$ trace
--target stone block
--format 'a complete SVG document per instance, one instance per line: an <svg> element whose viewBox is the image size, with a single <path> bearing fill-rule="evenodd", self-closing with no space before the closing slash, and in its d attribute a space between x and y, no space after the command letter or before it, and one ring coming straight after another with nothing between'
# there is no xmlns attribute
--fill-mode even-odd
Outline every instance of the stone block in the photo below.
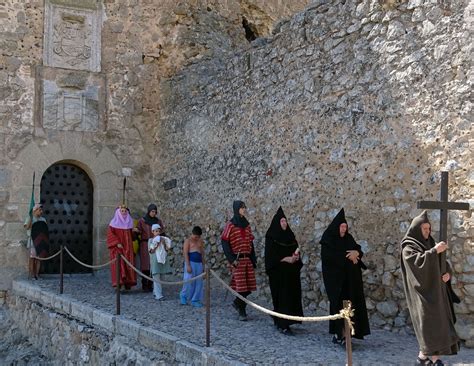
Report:
<svg viewBox="0 0 474 366"><path fill-rule="evenodd" d="M51 308L53 308L54 304L54 298L57 296L52 293L45 291L41 291L39 295L40 297L40 302L45 306Z"/></svg>
<svg viewBox="0 0 474 366"><path fill-rule="evenodd" d="M30 300L40 301L41 299L41 290L37 287L29 283L26 289L25 297Z"/></svg>
<svg viewBox="0 0 474 366"><path fill-rule="evenodd" d="M116 317L116 323L115 321L116 328L116 332L121 335L125 336L135 341L139 340L138 339L139 334L140 326L139 324L133 321L120 317Z"/></svg>
<svg viewBox="0 0 474 366"><path fill-rule="evenodd" d="M474 298L474 284L468 284L464 285L464 290L467 296Z"/></svg>
<svg viewBox="0 0 474 366"><path fill-rule="evenodd" d="M386 317L392 318L394 316L398 313L398 308L397 304L393 301L384 301L386 302L381 302L376 305L377 310Z"/></svg>
<svg viewBox="0 0 474 366"><path fill-rule="evenodd" d="M54 297L53 308L57 310L58 312L66 314L71 314L71 300L70 298L63 295L59 295Z"/></svg>
<svg viewBox="0 0 474 366"><path fill-rule="evenodd" d="M186 364L199 365L205 365L206 363L205 351L202 347L198 346L186 341L177 341L175 347L176 353L175 357L176 361L182 363Z"/></svg>
<svg viewBox="0 0 474 366"><path fill-rule="evenodd" d="M11 179L11 172L8 168L4 167L0 167L0 187L6 187L10 185Z"/></svg>
<svg viewBox="0 0 474 366"><path fill-rule="evenodd" d="M115 333L115 316L100 310L94 309L92 313L92 324L95 326L99 327L108 331L112 333Z"/></svg>
<svg viewBox="0 0 474 366"><path fill-rule="evenodd" d="M0 204L3 204L7 202L8 200L9 202L10 194L8 191L1 190L3 191L0 191Z"/></svg>
<svg viewBox="0 0 474 366"><path fill-rule="evenodd" d="M99 94L100 85L87 85L79 89L59 86L55 81L47 80L43 80L43 128L71 131L96 131L99 129L100 115L99 105L100 93Z"/></svg>
<svg viewBox="0 0 474 366"><path fill-rule="evenodd" d="M70 315L81 321L82 321L88 324L92 324L93 322L93 308L85 304L75 301L71 301L70 308Z"/></svg>
<svg viewBox="0 0 474 366"><path fill-rule="evenodd" d="M50 161L44 154L42 150L35 142L30 142L26 147L21 150L16 159L18 161L24 163L15 174L13 184L17 184L21 186L25 186L31 184L33 172L36 171L36 179L38 183L43 173L54 161ZM36 193L38 194L37 197L39 196L39 186L37 183L37 189Z"/></svg>
<svg viewBox="0 0 474 366"><path fill-rule="evenodd" d="M96 174L98 180L101 174L105 172L111 173L113 175L118 175L118 172L121 171L121 165L114 154L107 148L103 148L97 157L93 162L91 166L92 171Z"/></svg>
<svg viewBox="0 0 474 366"><path fill-rule="evenodd" d="M26 232L24 228L23 229L23 225L24 224L15 222L16 223L6 223L5 228L6 226L6 240L9 241L18 241L25 238L26 234Z"/></svg>
<svg viewBox="0 0 474 366"><path fill-rule="evenodd" d="M67 69L84 70L96 72L100 72L101 48L101 33L102 21L100 7L95 5L88 7L83 5L96 3L91 0L81 2L50 0L45 1L44 28L44 40L43 61L45 65Z"/></svg>
<svg viewBox="0 0 474 366"><path fill-rule="evenodd" d="M97 190L97 195L98 201L102 205L109 205L114 206L118 204L120 202L121 198L121 192L118 187L117 189L101 189ZM104 221L100 223L105 223L105 221Z"/></svg>
<svg viewBox="0 0 474 366"><path fill-rule="evenodd" d="M142 327L139 331L138 339L139 343L146 347L158 352L162 352L168 355L175 355L175 347L176 343L179 339L173 336L154 329Z"/></svg>
<svg viewBox="0 0 474 366"><path fill-rule="evenodd" d="M14 203L17 204L19 203L29 205L31 197L32 187L30 186L13 186L10 192L10 203Z"/></svg>

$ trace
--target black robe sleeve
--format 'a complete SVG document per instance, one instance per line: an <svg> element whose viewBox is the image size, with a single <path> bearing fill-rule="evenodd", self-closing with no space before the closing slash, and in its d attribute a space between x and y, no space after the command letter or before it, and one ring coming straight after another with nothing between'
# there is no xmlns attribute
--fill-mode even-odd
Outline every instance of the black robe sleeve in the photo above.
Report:
<svg viewBox="0 0 474 366"><path fill-rule="evenodd" d="M237 258L237 255L232 252L229 242L225 240L221 240L221 244L225 255L227 259L231 264L234 263Z"/></svg>
<svg viewBox="0 0 474 366"><path fill-rule="evenodd" d="M254 246L254 244L252 241L251 247L252 247L250 255L250 259L252 263L254 269L255 268L257 267L257 259Z"/></svg>

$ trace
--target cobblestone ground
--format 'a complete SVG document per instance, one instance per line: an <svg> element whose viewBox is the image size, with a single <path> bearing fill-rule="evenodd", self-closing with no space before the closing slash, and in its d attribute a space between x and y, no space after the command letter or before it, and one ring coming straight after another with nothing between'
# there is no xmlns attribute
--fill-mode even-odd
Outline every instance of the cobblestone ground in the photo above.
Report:
<svg viewBox="0 0 474 366"><path fill-rule="evenodd" d="M328 322L308 323L293 326L295 337L286 336L277 332L269 316L252 309L248 309L249 321L245 322L238 321L236 311L231 307L232 295L225 296L225 290L216 282L211 282L211 290L211 346L233 359L249 364L284 365L345 365L345 349L330 342L331 338L327 332ZM154 328L201 346L205 346L205 310L179 304L178 297L179 288L175 286L164 286L165 301L154 300L151 293L144 293L137 288L121 295L121 312L123 316L146 326ZM353 355L354 365L413 365L417 354L417 345L415 337L407 333L397 333L372 328L372 334L362 341L353 340ZM70 275L65 277L64 286L64 293L80 301L113 314L115 310L115 293L111 286L108 273L102 272L94 275ZM474 365L474 349L462 348L458 355L444 358L445 363L449 365ZM39 287L58 293L59 279L55 275L34 281ZM269 308L270 304L259 304ZM165 280L177 280L170 277Z"/></svg>

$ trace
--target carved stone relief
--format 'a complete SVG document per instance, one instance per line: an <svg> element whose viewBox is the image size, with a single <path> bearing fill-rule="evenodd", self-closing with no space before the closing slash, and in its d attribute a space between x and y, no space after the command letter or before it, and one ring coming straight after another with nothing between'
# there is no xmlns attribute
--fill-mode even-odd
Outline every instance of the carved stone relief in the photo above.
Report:
<svg viewBox="0 0 474 366"><path fill-rule="evenodd" d="M81 7L75 6L70 2L64 1L46 0L45 15L44 48L44 62L45 66L59 67L68 69L87 70L96 72L100 72L101 24L101 11L100 4L95 4L90 1L89 7Z"/></svg>
<svg viewBox="0 0 474 366"><path fill-rule="evenodd" d="M100 129L103 118L103 91L104 79L99 75L95 75L77 71L69 71L46 68L43 71L44 77L42 83L42 104L43 108L42 121L43 128L50 129L77 131L88 131L92 132Z"/></svg>

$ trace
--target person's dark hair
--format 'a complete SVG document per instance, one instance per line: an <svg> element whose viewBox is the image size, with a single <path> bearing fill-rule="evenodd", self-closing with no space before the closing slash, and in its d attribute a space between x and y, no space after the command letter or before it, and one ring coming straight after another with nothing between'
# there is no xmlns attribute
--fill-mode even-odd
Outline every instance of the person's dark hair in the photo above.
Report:
<svg viewBox="0 0 474 366"><path fill-rule="evenodd" d="M195 226L194 228L193 226L192 233L192 234L200 236L202 235L202 230L200 226Z"/></svg>

